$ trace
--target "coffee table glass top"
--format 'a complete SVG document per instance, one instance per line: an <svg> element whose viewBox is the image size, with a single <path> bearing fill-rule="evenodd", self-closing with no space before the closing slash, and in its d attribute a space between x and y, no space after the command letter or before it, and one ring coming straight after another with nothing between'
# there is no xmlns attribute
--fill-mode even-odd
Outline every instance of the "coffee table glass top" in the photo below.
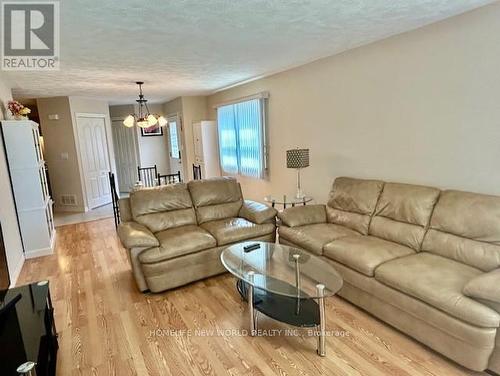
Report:
<svg viewBox="0 0 500 376"><path fill-rule="evenodd" d="M303 298L318 298L322 296L316 285L324 285L323 296L332 296L342 287L343 282L342 278L329 263L300 249L273 243L251 241L233 245L225 249L221 255L221 261L229 272L245 282L250 284L256 288L284 296ZM245 246L257 243L261 247L249 252L244 251Z"/></svg>

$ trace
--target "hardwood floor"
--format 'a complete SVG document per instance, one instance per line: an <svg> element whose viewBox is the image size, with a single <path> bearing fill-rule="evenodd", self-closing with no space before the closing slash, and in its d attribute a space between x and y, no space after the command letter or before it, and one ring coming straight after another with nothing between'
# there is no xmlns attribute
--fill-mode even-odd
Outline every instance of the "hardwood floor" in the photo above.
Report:
<svg viewBox="0 0 500 376"><path fill-rule="evenodd" d="M143 294L138 292L133 281L126 254L117 239L112 218L97 221L58 227L55 255L25 261L18 285L49 278L60 344L58 363L58 375L235 375L437 375L480 375L462 368L379 321L340 298L327 299L328 330L349 333L343 337L332 336L327 339L327 357L321 358L315 354L316 340L303 329L298 337L286 336L248 337L232 335L226 331L247 329L246 307L235 290L234 279L228 274L209 279L161 294ZM261 330L294 329L260 315L258 322ZM218 330L222 331L219 335L205 336L186 335L188 331Z"/></svg>

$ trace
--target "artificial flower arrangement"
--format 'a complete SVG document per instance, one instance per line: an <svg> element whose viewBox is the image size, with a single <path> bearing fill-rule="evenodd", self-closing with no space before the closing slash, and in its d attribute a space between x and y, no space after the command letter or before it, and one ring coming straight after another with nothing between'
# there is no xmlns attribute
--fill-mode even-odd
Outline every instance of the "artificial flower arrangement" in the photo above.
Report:
<svg viewBox="0 0 500 376"><path fill-rule="evenodd" d="M19 120L23 119L27 119L27 115L32 112L31 111L28 107L26 107L19 102L15 100L12 100L8 102L8 108L14 118Z"/></svg>

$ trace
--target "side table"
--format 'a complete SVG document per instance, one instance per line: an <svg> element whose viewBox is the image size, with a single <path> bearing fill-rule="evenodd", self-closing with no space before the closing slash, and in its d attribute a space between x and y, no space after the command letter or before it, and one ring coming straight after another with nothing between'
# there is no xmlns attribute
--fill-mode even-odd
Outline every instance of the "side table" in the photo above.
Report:
<svg viewBox="0 0 500 376"><path fill-rule="evenodd" d="M284 210L289 206L294 207L297 205L305 205L314 199L310 196L306 196L299 198L292 196L282 195L284 196L277 196L269 195L264 197L264 200L272 205L273 209L277 205L282 205Z"/></svg>

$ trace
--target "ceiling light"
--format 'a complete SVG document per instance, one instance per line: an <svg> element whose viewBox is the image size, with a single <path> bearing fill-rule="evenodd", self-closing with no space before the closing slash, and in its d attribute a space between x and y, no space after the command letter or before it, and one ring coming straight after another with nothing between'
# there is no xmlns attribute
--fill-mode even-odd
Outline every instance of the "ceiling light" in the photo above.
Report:
<svg viewBox="0 0 500 376"><path fill-rule="evenodd" d="M158 123L160 127L163 127L167 125L168 123L167 119L165 117L161 116L158 119Z"/></svg>
<svg viewBox="0 0 500 376"><path fill-rule="evenodd" d="M153 115L151 114L147 116L147 121L149 126L153 126L157 124L158 122L157 118Z"/></svg>
<svg viewBox="0 0 500 376"><path fill-rule="evenodd" d="M139 119L137 122L137 126L141 128L149 128L150 126L147 120L148 119Z"/></svg>
<svg viewBox="0 0 500 376"><path fill-rule="evenodd" d="M137 114L131 114L127 116L123 122L123 125L130 128L134 126L134 122L139 128L148 128L156 126L159 122L160 118L161 120L159 125L161 126L165 125L166 119L162 116L151 114L147 105L147 99L145 99L142 90L142 86L145 82L140 81L135 83L139 86L139 97L136 101L139 106Z"/></svg>
<svg viewBox="0 0 500 376"><path fill-rule="evenodd" d="M124 125L129 128L134 126L135 120L134 116L132 115L128 115L123 122Z"/></svg>

